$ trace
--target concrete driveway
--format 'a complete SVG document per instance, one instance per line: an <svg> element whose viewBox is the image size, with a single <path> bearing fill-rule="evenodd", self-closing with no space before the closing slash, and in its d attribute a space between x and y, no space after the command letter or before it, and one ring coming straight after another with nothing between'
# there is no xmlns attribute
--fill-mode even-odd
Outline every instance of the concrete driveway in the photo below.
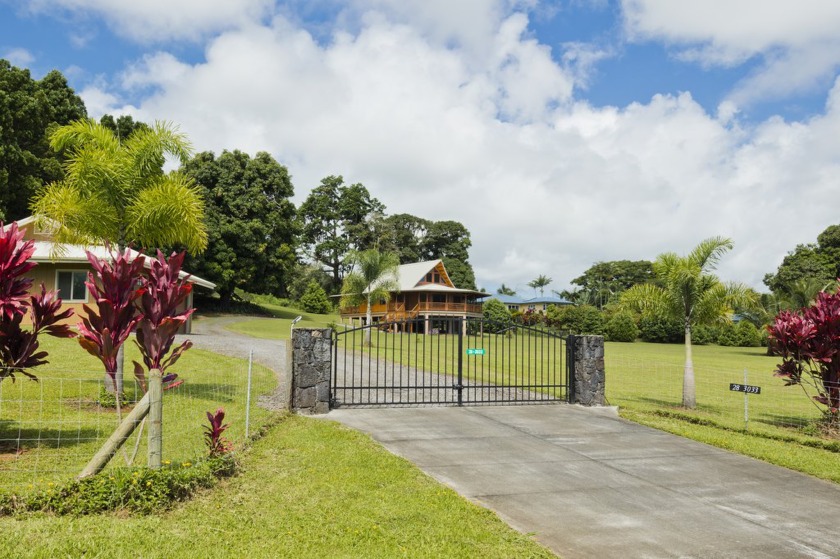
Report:
<svg viewBox="0 0 840 559"><path fill-rule="evenodd" d="M470 499L493 510L519 531L535 534L536 539L566 559L586 557L811 558L840 557L840 486L619 419L613 410L562 405L533 405L529 406L360 409L333 409L327 417L368 433L393 452L417 464L424 471Z"/></svg>

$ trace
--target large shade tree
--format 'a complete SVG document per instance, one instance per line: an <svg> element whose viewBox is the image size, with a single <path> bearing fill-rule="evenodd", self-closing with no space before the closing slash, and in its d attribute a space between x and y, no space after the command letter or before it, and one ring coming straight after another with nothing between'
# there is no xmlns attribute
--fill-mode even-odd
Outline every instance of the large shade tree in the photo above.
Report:
<svg viewBox="0 0 840 559"><path fill-rule="evenodd" d="M322 265L332 276L332 291L337 291L341 285L341 281L350 266L349 256L352 252L370 248L377 243L371 228L374 216L381 215L384 210L384 205L371 195L361 183L345 185L342 176L329 176L322 179L321 184L314 188L300 207L297 214L301 229L301 243L309 259Z"/></svg>
<svg viewBox="0 0 840 559"><path fill-rule="evenodd" d="M208 249L202 254L191 258L187 265L191 271L216 283L223 305L229 304L236 287L255 293L285 294L291 271L296 262L295 248L296 236L295 208L290 199L295 192L288 171L266 152L259 152L252 158L246 153L236 150L231 152L225 151L217 157L211 152L199 153L181 169L201 187L206 206L207 217L206 221L209 238Z"/></svg>
<svg viewBox="0 0 840 559"><path fill-rule="evenodd" d="M371 326L372 322L372 305L374 301L382 300L389 301L391 293L399 290L398 275L399 259L397 255L393 253L381 252L376 248L350 254L349 260L353 263L353 270L344 279L341 292L341 306L353 306L366 303L366 325ZM369 328L365 331L365 344L370 345L371 336Z"/></svg>
<svg viewBox="0 0 840 559"><path fill-rule="evenodd" d="M685 356L682 402L685 407L692 408L696 407L695 382L691 341L692 329L695 325L727 321L734 307L746 307L753 304L753 291L743 284L731 282L723 283L712 273L720 260L734 245L729 238L715 237L702 241L688 255L680 256L672 252L660 254L654 263L653 268L658 284L649 283L635 285L623 293L620 302L622 306L652 317L681 320L684 328Z"/></svg>
<svg viewBox="0 0 840 559"><path fill-rule="evenodd" d="M57 227L53 234L59 243L96 243L105 241L123 248L131 244L141 248L181 246L192 252L201 252L206 247L207 239L204 223L204 204L199 190L190 178L177 171L166 173L163 168L167 155L186 162L191 150L188 140L172 124L157 122L148 128L138 129L123 141L109 128L90 120L79 120L54 130L50 136L51 147L66 157L64 178L50 184L38 193L31 204L35 216L49 218Z"/></svg>
<svg viewBox="0 0 840 559"><path fill-rule="evenodd" d="M48 133L51 129L86 116L85 106L60 72L53 70L39 80L32 79L28 70L15 67L5 60L0 59L0 218L7 221L16 220L27 216L31 198L43 185L60 179L63 173L58 155L50 148Z"/></svg>

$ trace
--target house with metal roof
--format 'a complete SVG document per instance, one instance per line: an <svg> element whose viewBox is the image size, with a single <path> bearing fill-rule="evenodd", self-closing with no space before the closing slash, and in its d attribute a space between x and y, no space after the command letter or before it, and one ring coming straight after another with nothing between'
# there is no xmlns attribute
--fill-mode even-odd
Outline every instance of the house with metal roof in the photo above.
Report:
<svg viewBox="0 0 840 559"><path fill-rule="evenodd" d="M438 259L429 261L400 265L395 278L400 290L391 293L389 301L380 300L372 304L371 311L373 323L390 322L414 319L424 319L412 325L412 329L430 332L435 330L434 321L462 317L481 317L483 311L481 299L491 294L474 290L457 288L450 279L442 261ZM366 303L358 306L340 308L340 315L344 318L364 324L367 308Z"/></svg>
<svg viewBox="0 0 840 559"><path fill-rule="evenodd" d="M545 313L550 306L558 306L573 305L573 303L563 298L555 296L540 296L526 299L518 296L514 296L499 294L495 294L491 298L501 301L512 312L525 312L529 311L536 312Z"/></svg>
<svg viewBox="0 0 840 559"><path fill-rule="evenodd" d="M48 230L38 228L34 217L29 217L16 221L18 228L24 232L24 240L33 240L35 250L30 260L39 264L27 274L34 279L32 290L40 291L40 284L44 284L47 290L57 290L62 300L62 309L72 308L75 314L66 321L74 325L81 320L78 316L84 315L83 305L90 300L86 283L88 272L92 271L85 252L89 251L102 260L110 257L109 251L102 245L87 246L71 244L58 245L53 242L52 233ZM190 275L182 270L179 276L192 284L211 290L215 289L215 284L196 276ZM186 303L186 308L193 308L193 296L191 292ZM182 332L191 333L191 316ZM131 260L142 254L129 248ZM146 269L151 266L150 258L146 257Z"/></svg>

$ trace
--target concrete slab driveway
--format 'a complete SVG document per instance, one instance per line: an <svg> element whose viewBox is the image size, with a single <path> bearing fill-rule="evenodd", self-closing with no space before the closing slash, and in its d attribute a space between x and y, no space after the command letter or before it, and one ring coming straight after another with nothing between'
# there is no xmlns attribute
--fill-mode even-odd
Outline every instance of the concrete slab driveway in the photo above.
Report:
<svg viewBox="0 0 840 559"><path fill-rule="evenodd" d="M583 557L814 558L840 557L840 488L833 484L619 419L610 409L591 409L562 405L505 406L507 407L351 409L330 411L328 417L370 434L391 451L406 458L468 498L496 511L504 520L521 531L535 534L536 539L566 559Z"/></svg>

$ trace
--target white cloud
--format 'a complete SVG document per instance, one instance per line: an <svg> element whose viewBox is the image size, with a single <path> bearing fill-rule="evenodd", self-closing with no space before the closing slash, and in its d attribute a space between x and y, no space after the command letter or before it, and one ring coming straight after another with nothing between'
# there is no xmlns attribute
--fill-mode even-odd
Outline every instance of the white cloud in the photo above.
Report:
<svg viewBox="0 0 840 559"><path fill-rule="evenodd" d="M21 48L14 48L4 52L0 57L9 61L12 65L23 68L30 66L34 62L35 58L27 49Z"/></svg>
<svg viewBox="0 0 840 559"><path fill-rule="evenodd" d="M259 20L269 14L274 4L274 0L148 0L136 1L114 0L29 0L29 9L37 13L50 13L63 10L75 15L96 15L101 17L120 35L140 42L159 41L170 39L197 40L210 33L233 28ZM88 37L74 34L74 40L84 43Z"/></svg>
<svg viewBox="0 0 840 559"><path fill-rule="evenodd" d="M808 0L795 3L758 0L708 0L701 2L679 2L671 0L623 0L624 27L629 38L636 41L659 40L675 47L679 58L699 62L704 65L736 66L754 57L761 57L761 66L738 85L730 97L731 101L743 105L759 99L784 97L793 93L814 90L814 86L830 82L840 62L840 3L832 0Z"/></svg>
<svg viewBox="0 0 840 559"><path fill-rule="evenodd" d="M737 250L720 267L721 276L760 285L762 275L775 269L788 249L811 240L837 217L830 200L836 195L840 147L834 140L840 119L840 85L831 92L825 114L797 124L773 118L749 130L731 124L738 108L730 103L711 116L688 94L660 96L622 108L597 107L572 99L575 73L551 61L546 49L528 35L521 13L495 19L483 55L429 37L426 29L371 12L358 31L336 32L328 44L318 43L309 33L285 19L225 32L208 43L203 63L189 64L166 52L153 53L126 70L120 84L129 91L147 91L138 107L123 108L141 120L177 119L199 149L267 150L289 167L300 200L327 174L343 174L348 181L362 181L392 212L463 221L473 234L472 260L480 283L490 288L502 283L523 286L540 273L555 278L551 288L561 288L597 260L653 258L667 249L683 253L710 235L734 237ZM113 89L104 86L83 91L88 106L120 111Z"/></svg>

